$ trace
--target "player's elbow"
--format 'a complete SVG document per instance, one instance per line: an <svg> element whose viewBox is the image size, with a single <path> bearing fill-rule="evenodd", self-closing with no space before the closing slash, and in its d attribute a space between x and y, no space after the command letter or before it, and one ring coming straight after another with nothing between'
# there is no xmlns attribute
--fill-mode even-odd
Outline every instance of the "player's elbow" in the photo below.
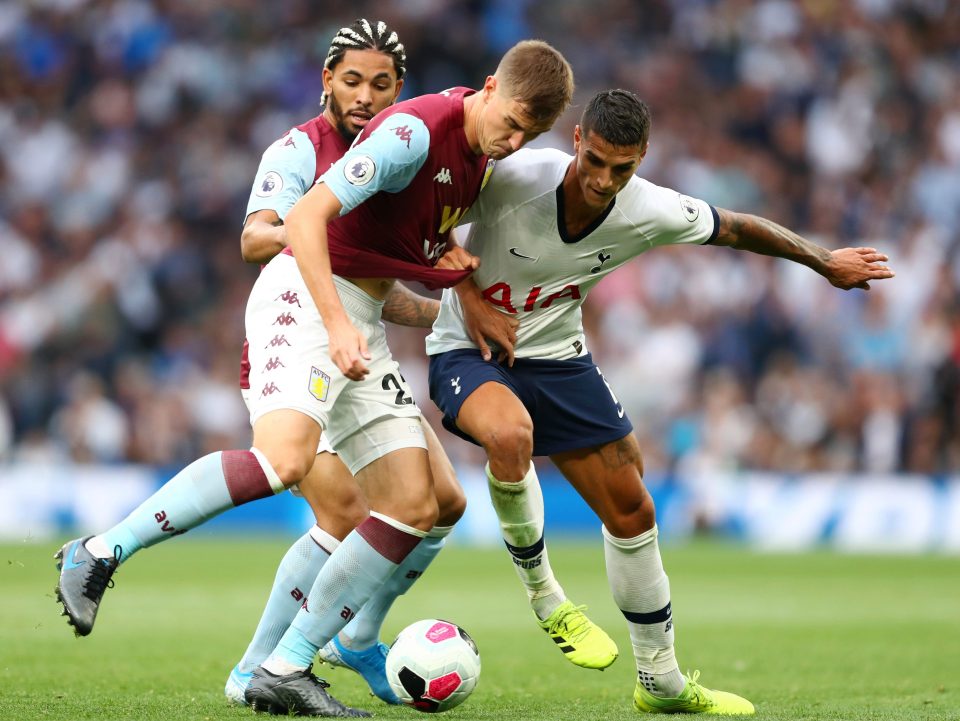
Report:
<svg viewBox="0 0 960 721"><path fill-rule="evenodd" d="M248 263L255 263L260 262L256 255L256 246L249 227L245 227L242 232L240 241L241 251L241 255L244 261Z"/></svg>

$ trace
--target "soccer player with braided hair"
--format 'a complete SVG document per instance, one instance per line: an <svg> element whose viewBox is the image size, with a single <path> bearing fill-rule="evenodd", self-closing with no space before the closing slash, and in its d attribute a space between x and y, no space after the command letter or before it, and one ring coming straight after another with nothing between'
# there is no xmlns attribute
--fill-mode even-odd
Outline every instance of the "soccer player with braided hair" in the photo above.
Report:
<svg viewBox="0 0 960 721"><path fill-rule="evenodd" d="M326 692L327 685L311 673L312 659L395 577L436 527L439 517L435 472L436 460L409 387L387 345L381 311L397 280L416 280L432 287L451 287L475 271L478 260L455 244L450 231L477 199L491 165L549 129L573 98L573 74L564 57L547 43L530 40L512 46L480 89L455 88L401 102L366 121L356 143L306 191L284 218L287 247L267 264L252 289L244 318L250 347L252 449L212 452L185 467L118 525L95 538L70 541L57 554L62 564L57 593L73 625L88 632L117 566L133 552L197 526L232 507L270 495L300 483L314 463L321 434L326 435L362 488L371 512L331 553L307 595L309 599L265 661L255 669L244 697L255 710L311 716L361 716L367 713L343 706ZM261 190L275 193L275 178Z"/></svg>
<svg viewBox="0 0 960 721"><path fill-rule="evenodd" d="M288 131L265 151L251 191L241 239L241 253L248 262L265 264L287 246L283 220L292 206L325 170L345 153L358 133L377 113L393 104L401 91L406 70L406 53L397 33L384 22L360 19L336 32L324 63L322 113ZM366 502L350 472L323 436L313 465L295 491L305 497L314 513L317 523L293 544L279 564L265 609L247 650L228 676L224 691L230 701L241 704L252 672L269 654L298 612L322 565L342 539L369 514ZM387 703L400 703L385 678L384 664L387 648L379 640L380 628L394 600L418 579L441 548L465 507L463 492L433 430L424 421L423 430L429 449L439 512L437 524L405 561L403 570L386 583L340 635L329 642L320 655L326 660L360 672L374 694ZM437 314L439 302L415 294L397 283L384 303L383 319L402 326L430 327ZM250 403L249 348L245 342L241 364L240 383L245 402ZM90 632L93 618L76 626L79 633ZM286 313L278 313L279 329L285 328ZM137 548L121 541L127 557ZM329 697L330 710L338 710L337 700ZM272 357L267 364L281 362ZM99 538L89 544L98 547Z"/></svg>
<svg viewBox="0 0 960 721"><path fill-rule="evenodd" d="M285 214L322 173L345 152L356 136L374 115L392 104L400 93L406 69L406 53L397 33L384 22L361 19L339 30L331 42L323 69L323 113L287 132L265 151L250 195L241 243L242 254L248 262L266 263L286 247ZM352 476L323 435L312 467L295 491L307 498L317 523L292 545L278 567L268 602L248 648L227 679L224 691L230 701L242 704L252 671L266 658L297 613L324 562L339 543L368 513L366 501ZM403 571L390 579L339 635L330 641L319 655L325 660L361 673L375 695L387 703L400 703L385 678L384 666L387 648L379 639L381 626L394 600L409 589L437 554L466 506L463 492L432 428L424 421L423 428L431 454L439 512L437 524L405 562ZM438 313L438 301L414 294L398 283L387 297L382 313L383 319L399 325L429 328ZM246 343L241 366L241 386L245 401L250 405L250 368Z"/></svg>

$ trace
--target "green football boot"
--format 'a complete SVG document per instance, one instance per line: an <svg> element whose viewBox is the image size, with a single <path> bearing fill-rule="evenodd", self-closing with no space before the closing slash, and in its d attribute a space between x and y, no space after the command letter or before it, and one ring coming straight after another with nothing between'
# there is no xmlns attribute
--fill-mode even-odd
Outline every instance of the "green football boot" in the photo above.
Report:
<svg viewBox="0 0 960 721"><path fill-rule="evenodd" d="M671 698L658 697L650 693L638 679L634 695L634 706L639 711L651 713L702 713L720 715L751 715L755 713L754 705L749 701L732 693L708 689L698 683L699 671L694 671L692 675L688 676L686 684L679 697Z"/></svg>
<svg viewBox="0 0 960 721"><path fill-rule="evenodd" d="M587 606L576 606L567 599L545 620L537 622L558 646L568 660L579 667L603 670L614 662L618 655L618 649L614 641L598 626L588 619L584 612Z"/></svg>

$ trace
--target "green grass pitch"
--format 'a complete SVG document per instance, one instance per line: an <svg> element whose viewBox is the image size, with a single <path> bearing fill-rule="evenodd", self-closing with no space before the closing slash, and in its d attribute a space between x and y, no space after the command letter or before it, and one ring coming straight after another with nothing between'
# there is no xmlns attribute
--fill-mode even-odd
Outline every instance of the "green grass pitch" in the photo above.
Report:
<svg viewBox="0 0 960 721"><path fill-rule="evenodd" d="M948 557L866 557L827 554L759 555L735 548L700 543L665 547L664 558L671 582L681 669L701 669L704 684L741 693L756 702L759 719L960 719L960 559ZM249 709L229 707L221 694L225 677L246 646L286 543L276 539L208 540L199 532L143 553L117 573L115 589L108 591L93 635L76 640L59 613L52 591L56 576L52 555L58 543L0 545L0 719L209 720L254 718ZM571 600L589 605L591 617L606 628L620 645L621 658L603 674L572 667L535 625L506 554L499 549L477 550L453 546L444 551L420 583L396 604L384 632L386 642L405 624L424 617L442 617L461 623L477 640L484 663L480 683L471 700L447 714L447 719L575 721L631 719L634 669L626 627L609 597L599 539L591 544L554 544L550 556ZM414 718L420 714L408 708L391 708L369 697L362 682L348 671L319 668L343 702L373 710L379 719Z"/></svg>

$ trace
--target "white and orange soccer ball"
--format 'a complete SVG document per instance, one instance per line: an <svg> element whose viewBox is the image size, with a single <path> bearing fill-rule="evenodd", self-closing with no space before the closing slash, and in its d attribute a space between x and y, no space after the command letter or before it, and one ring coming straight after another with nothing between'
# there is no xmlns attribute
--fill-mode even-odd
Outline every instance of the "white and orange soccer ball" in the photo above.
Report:
<svg viewBox="0 0 960 721"><path fill-rule="evenodd" d="M403 702L421 711L431 713L446 711L462 703L475 690L481 670L480 656L475 642L463 629L451 622L435 619L427 619L413 623L401 631L391 646L386 661L386 676L393 690Z"/></svg>

